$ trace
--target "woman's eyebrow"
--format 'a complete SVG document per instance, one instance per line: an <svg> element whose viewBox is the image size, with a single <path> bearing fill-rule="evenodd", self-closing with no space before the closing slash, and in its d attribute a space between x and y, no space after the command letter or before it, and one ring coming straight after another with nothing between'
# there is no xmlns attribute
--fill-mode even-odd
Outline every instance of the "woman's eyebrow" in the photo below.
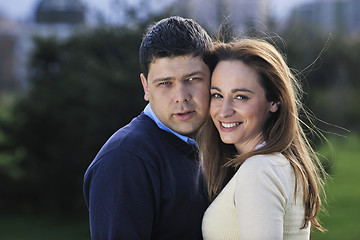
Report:
<svg viewBox="0 0 360 240"><path fill-rule="evenodd" d="M240 92L246 92L253 93L255 92L251 90L246 88L242 88L238 89L233 89L232 91L233 93Z"/></svg>
<svg viewBox="0 0 360 240"><path fill-rule="evenodd" d="M239 88L241 89L235 88L237 89L234 89L230 92L234 93L239 92L244 92L253 93L255 92L251 90L246 88ZM212 86L211 85L210 90L215 90L221 92L221 89L217 88L219 87Z"/></svg>

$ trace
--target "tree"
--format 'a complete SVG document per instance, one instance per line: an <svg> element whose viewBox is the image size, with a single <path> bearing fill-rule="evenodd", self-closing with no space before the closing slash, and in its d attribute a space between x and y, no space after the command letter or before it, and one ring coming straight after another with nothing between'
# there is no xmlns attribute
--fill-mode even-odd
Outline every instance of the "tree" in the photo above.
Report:
<svg viewBox="0 0 360 240"><path fill-rule="evenodd" d="M9 189L0 189L2 197L9 196L7 204L38 209L54 209L70 211L85 207L82 194L82 184L84 172L106 139L117 129L126 124L143 109L145 103L139 78L138 50L141 40L142 29L136 30L131 30L124 28L112 28L108 27L72 37L65 40L35 38L35 49L32 55L30 69L31 88L28 92L16 105L13 114L13 122L1 125L8 138L7 145L2 147L9 152L20 152L18 166L23 174L13 183L16 191L9 193ZM0 174L0 178L10 177Z"/></svg>

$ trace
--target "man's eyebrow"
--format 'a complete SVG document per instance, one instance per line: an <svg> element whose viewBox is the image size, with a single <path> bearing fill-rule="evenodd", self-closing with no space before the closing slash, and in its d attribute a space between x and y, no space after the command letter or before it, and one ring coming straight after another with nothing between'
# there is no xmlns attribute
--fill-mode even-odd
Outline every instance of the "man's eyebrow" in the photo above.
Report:
<svg viewBox="0 0 360 240"><path fill-rule="evenodd" d="M158 82L167 81L173 80L176 78L174 77L166 77L162 78L158 78L153 80L152 82L154 83ZM184 75L183 78L188 78L192 76L199 75L204 75L206 74L200 71L194 71L196 72L189 73Z"/></svg>
<svg viewBox="0 0 360 240"><path fill-rule="evenodd" d="M165 77L163 78L158 78L153 80L152 83L160 82L165 81L169 81L174 79L174 77Z"/></svg>
<svg viewBox="0 0 360 240"><path fill-rule="evenodd" d="M196 71L188 74L185 74L184 77L186 78L196 75L204 75L206 74L200 71Z"/></svg>

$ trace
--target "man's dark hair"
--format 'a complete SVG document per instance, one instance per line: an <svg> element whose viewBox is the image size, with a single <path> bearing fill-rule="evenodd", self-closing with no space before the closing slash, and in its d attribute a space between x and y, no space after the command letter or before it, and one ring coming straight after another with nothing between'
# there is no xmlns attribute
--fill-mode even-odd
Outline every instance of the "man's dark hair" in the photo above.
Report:
<svg viewBox="0 0 360 240"><path fill-rule="evenodd" d="M155 58L170 57L190 55L196 57L198 56L203 57L211 47L212 41L206 31L197 23L191 19L185 19L177 16L173 16L160 21L151 27L149 29L142 41L139 51L140 64L142 72L147 79L150 64Z"/></svg>

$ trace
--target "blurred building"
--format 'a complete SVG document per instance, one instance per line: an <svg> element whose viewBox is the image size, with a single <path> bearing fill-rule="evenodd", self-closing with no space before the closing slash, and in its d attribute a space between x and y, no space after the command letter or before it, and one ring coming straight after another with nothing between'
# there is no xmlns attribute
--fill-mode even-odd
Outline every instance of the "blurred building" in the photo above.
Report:
<svg viewBox="0 0 360 240"><path fill-rule="evenodd" d="M85 8L81 0L39 0L32 17L26 22L18 22L10 20L0 16L0 88L15 88L27 86L27 67L28 61L32 47L32 39L34 36L49 37L53 36L59 38L67 38L73 34L86 29L85 20Z"/></svg>
<svg viewBox="0 0 360 240"><path fill-rule="evenodd" d="M82 4L79 0L44 0L40 1L36 10L36 22L41 23L61 23L78 24L84 23L84 8Z"/></svg>
<svg viewBox="0 0 360 240"><path fill-rule="evenodd" d="M290 19L292 23L300 24L306 26L311 26L312 29L325 34L333 33L345 35L350 36L355 36L360 34L360 16L359 12L360 8L360 0L318 0L313 2L302 5L294 9Z"/></svg>
<svg viewBox="0 0 360 240"><path fill-rule="evenodd" d="M67 37L73 33L78 31L84 28L85 20L85 8L83 4L80 0L40 0L37 6L35 11L35 15L34 24L32 32L37 35L47 36L52 35L59 37Z"/></svg>
<svg viewBox="0 0 360 240"><path fill-rule="evenodd" d="M264 30L265 27L268 21L270 8L269 0L181 0L181 7L177 9L178 12L183 14L187 17L194 19L211 33L216 33L220 25L226 20L228 26L229 26L237 33L246 31L250 28L254 27L258 30Z"/></svg>
<svg viewBox="0 0 360 240"><path fill-rule="evenodd" d="M11 21L0 15L0 88L11 88L16 87L17 83L17 67L19 63L16 52L18 39L21 29L20 25L16 23Z"/></svg>

